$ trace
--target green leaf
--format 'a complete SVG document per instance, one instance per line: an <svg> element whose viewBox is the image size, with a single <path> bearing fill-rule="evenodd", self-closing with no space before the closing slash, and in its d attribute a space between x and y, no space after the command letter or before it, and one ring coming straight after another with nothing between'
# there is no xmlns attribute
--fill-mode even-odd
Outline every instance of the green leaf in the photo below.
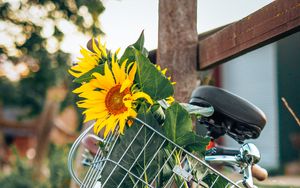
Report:
<svg viewBox="0 0 300 188"><path fill-rule="evenodd" d="M147 51L145 47L144 49L144 31L142 31L142 32L139 37L139 38L133 45L135 48L136 49L141 52L141 53L147 57L148 57L148 51Z"/></svg>
<svg viewBox="0 0 300 188"><path fill-rule="evenodd" d="M151 106L151 112L152 112L154 117L158 122L159 124L163 124L163 123L165 119L165 114L161 106L157 103Z"/></svg>
<svg viewBox="0 0 300 188"><path fill-rule="evenodd" d="M121 57L120 60L121 63L125 61L126 59L128 64L129 63L135 61L135 52L136 48L135 50L134 46L131 45L129 46L125 49L125 51Z"/></svg>
<svg viewBox="0 0 300 188"><path fill-rule="evenodd" d="M174 91L173 87L170 81L159 71L156 68L150 61L147 57L140 53L140 52L136 51L136 58L138 66L136 77L138 83L140 84L141 90L151 96L151 98L155 100L159 100L164 99L172 95L173 95Z"/></svg>
<svg viewBox="0 0 300 188"><path fill-rule="evenodd" d="M174 102L166 111L166 118L163 126L165 134L167 137L179 145L183 147L184 147L190 151L192 151L196 152L200 154L205 151L205 148L209 141L209 138L205 138L196 134L193 130L193 128L192 121L188 112L178 103Z"/></svg>
<svg viewBox="0 0 300 188"><path fill-rule="evenodd" d="M212 106L210 107L202 107L186 103L180 103L182 107L183 106L189 113L190 114L192 114L198 116L202 116L207 117L211 116L214 112L214 108Z"/></svg>
<svg viewBox="0 0 300 188"><path fill-rule="evenodd" d="M189 135L188 134L189 138L186 142L190 143L186 146L187 151L194 152L198 154L198 156L204 156L206 150L206 146L207 146L210 140L210 138L209 137L205 137L198 135L197 134L193 132L193 133Z"/></svg>
<svg viewBox="0 0 300 188"><path fill-rule="evenodd" d="M217 175L215 174L207 174L203 179L202 181L206 183L210 188L213 184L213 188L223 188L227 186L228 182L228 181L221 177L218 178L216 182L215 181L217 177Z"/></svg>
<svg viewBox="0 0 300 188"><path fill-rule="evenodd" d="M73 82L79 83L91 81L90 80L94 77L91 75L95 72L97 72L101 74L104 74L104 64L101 64L96 67L92 69L86 73L79 77L73 80Z"/></svg>
<svg viewBox="0 0 300 188"><path fill-rule="evenodd" d="M188 113L179 103L175 102L166 110L166 119L163 126L165 133L166 136L170 139L176 143L181 146L185 146L187 143L185 143L186 138L192 131L192 121L189 114Z"/></svg>
<svg viewBox="0 0 300 188"><path fill-rule="evenodd" d="M137 50L142 51L142 50L144 46L144 32L143 30L138 39L132 46L134 46Z"/></svg>
<svg viewBox="0 0 300 188"><path fill-rule="evenodd" d="M178 143L182 143L183 144L184 142L184 145L204 145L204 147L206 146L210 139L208 138L204 138L198 135L193 132L187 132L186 134L181 137L180 136L177 140Z"/></svg>
<svg viewBox="0 0 300 188"><path fill-rule="evenodd" d="M131 127L126 129L124 135L120 136L109 158L114 161L118 162L122 155L125 153L124 158L118 163L127 169L129 169L136 159L138 160L130 171L139 177L142 175L144 169L149 163L163 141L162 137L156 134L155 133L146 147L145 146L147 142L150 138L153 132L144 125L141 131L136 138L131 146L129 145L134 138L142 125L138 123L134 123ZM126 176L126 172L122 169L118 167L114 170L115 165L107 162L102 172L101 182L105 182L111 172L113 172L111 177L108 180L104 187L107 188L112 188L117 187L124 177L126 177L121 187L133 187L134 183L136 179L132 177ZM157 123L150 110L149 112L145 106L141 106L137 117L152 126L157 130L161 130L161 126ZM158 154L150 165L146 172L148 183L152 180L158 171L159 167ZM137 187L143 187L140 181ZM141 179L145 179L144 174ZM129 147L128 151L125 150ZM145 147L144 151L141 150ZM142 151L142 153L139 157L139 155Z"/></svg>
<svg viewBox="0 0 300 188"><path fill-rule="evenodd" d="M141 53L147 57L148 56L148 52L144 46L144 32L143 30L139 37L137 41L133 44L128 46L125 50L124 54L121 56L120 61L121 62L125 61L127 58L127 62L129 63L135 61L136 59L135 55L136 51L136 50L141 52Z"/></svg>

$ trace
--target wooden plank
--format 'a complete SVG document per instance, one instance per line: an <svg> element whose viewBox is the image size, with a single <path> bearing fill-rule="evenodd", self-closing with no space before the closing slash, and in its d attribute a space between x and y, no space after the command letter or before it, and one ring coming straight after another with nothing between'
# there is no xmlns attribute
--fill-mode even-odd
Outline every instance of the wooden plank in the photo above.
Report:
<svg viewBox="0 0 300 188"><path fill-rule="evenodd" d="M282 38L293 33L300 31L300 0L277 0L262 8L239 21L231 24L217 32L205 38L200 39L198 43L199 47L198 51L199 55L199 66L201 70L207 69L253 50Z"/></svg>

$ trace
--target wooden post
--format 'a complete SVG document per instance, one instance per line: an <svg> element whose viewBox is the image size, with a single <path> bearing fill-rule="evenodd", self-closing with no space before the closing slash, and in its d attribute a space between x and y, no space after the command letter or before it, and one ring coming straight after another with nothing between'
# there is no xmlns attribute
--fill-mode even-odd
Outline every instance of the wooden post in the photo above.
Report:
<svg viewBox="0 0 300 188"><path fill-rule="evenodd" d="M197 67L197 30L196 26L197 10L197 0L159 0L159 23L158 40L157 63L163 67L161 68L168 68L167 76L171 76L173 81L177 82L175 86L175 98L181 102L187 102L191 94L192 90L196 87L197 79L196 69Z"/></svg>
<svg viewBox="0 0 300 188"><path fill-rule="evenodd" d="M61 102L65 97L67 92L66 88L62 87L55 87L48 89L44 108L42 113L39 119L37 130L37 138L36 155L33 163L35 176L36 178L40 178L43 177L42 170L43 165L43 161L47 155L50 142L50 133L52 129L54 126L54 117L58 114L59 108L59 106Z"/></svg>

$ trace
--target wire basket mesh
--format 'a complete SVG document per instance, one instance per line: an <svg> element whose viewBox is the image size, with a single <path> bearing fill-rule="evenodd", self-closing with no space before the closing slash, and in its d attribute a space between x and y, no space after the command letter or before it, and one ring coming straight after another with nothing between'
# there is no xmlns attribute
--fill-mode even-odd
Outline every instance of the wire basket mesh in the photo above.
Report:
<svg viewBox="0 0 300 188"><path fill-rule="evenodd" d="M134 187L139 188L143 187L156 188L164 187L168 188L179 187L177 188L198 187L208 187L212 188L219 187L239 187L238 185L207 164L199 158L178 145L151 126L136 117L135 121L141 126L135 126L126 133L126 141L120 136L115 134L111 134L106 137L100 145L98 150L82 182L77 180L82 188L109 188Z"/></svg>

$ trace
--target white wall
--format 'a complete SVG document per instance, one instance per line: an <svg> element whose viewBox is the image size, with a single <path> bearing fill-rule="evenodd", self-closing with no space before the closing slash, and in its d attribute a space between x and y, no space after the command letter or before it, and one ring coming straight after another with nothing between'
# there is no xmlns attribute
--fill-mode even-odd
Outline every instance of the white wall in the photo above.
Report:
<svg viewBox="0 0 300 188"><path fill-rule="evenodd" d="M232 60L221 66L221 83L223 88L246 99L261 109L267 115L267 123L259 138L255 140L246 141L254 143L257 146L261 153L262 158L259 164L264 167L270 169L276 169L279 165L279 151L278 128L277 96L276 57L276 43L271 44ZM234 140L226 136L225 141L226 146L238 146Z"/></svg>

